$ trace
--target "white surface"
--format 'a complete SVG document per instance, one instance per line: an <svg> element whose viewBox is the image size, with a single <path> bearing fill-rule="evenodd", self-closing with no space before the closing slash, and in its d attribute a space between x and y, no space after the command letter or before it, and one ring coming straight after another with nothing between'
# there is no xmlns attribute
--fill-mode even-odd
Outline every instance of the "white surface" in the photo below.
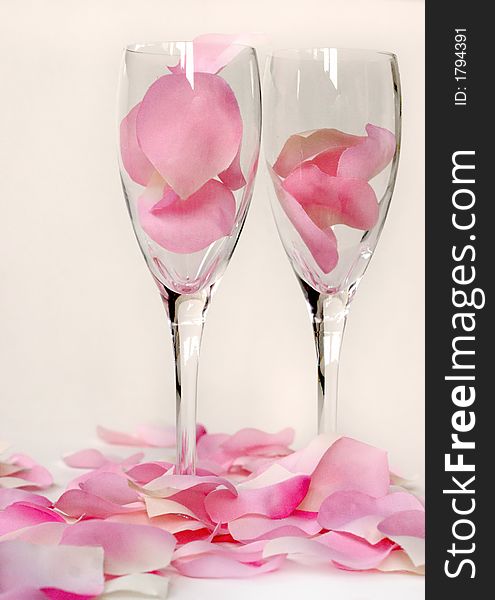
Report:
<svg viewBox="0 0 495 600"><path fill-rule="evenodd" d="M1 0L0 5L0 131L0 288L0 436L27 450L30 439L53 456L92 436L96 423L129 429L137 422L174 419L172 353L160 300L140 255L126 214L116 165L114 112L121 48L131 40L188 39L202 32L266 31L275 47L329 45L386 49L398 53L404 93L404 136L399 178L383 236L351 310L342 356L340 421L343 432L389 449L393 460L408 474L423 473L423 386L424 296L423 277L424 43L423 2L411 0L255 0L234 2L230 0ZM233 431L247 425L274 431L291 424L296 427L298 445L313 437L316 418L315 355L304 302L279 241L269 207L269 188L263 162L248 220L235 255L211 307L206 328L200 372L200 419L213 431ZM381 598L398 590L404 599L422 586L416 578L333 575L328 581L296 571L288 584L288 594L311 589L311 598ZM206 598L210 589L235 590L236 597L251 597L252 583L188 582ZM258 585L266 592L284 577L276 574ZM384 596L367 584L384 581ZM350 587L335 593L330 582ZM321 580L322 593L312 593Z"/></svg>
<svg viewBox="0 0 495 600"><path fill-rule="evenodd" d="M248 580L236 581L196 580L179 577L172 579L170 587L169 600L194 600L222 600L235 597L236 600L272 600L277 597L286 600L396 600L419 600L424 597L424 577L404 574L350 573L327 567L309 567L291 563L285 566L283 570Z"/></svg>

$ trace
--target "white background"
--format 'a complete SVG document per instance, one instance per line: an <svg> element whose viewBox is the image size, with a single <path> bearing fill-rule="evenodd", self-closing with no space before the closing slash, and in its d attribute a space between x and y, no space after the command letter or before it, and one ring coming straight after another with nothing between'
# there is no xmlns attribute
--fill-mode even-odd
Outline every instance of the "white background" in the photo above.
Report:
<svg viewBox="0 0 495 600"><path fill-rule="evenodd" d="M122 196L116 163L115 132L116 91L122 48L127 42L191 38L205 32L265 31L276 47L323 45L383 49L398 53L404 96L403 149L395 195L381 241L352 307L342 357L339 423L343 432L389 449L393 461L407 473L423 474L423 386L424 296L423 281L424 3L418 0L246 0L0 0L0 368L1 372L0 435L20 449L54 455L89 442L97 423L129 429L142 421L172 421L174 411L171 346L160 300L136 245ZM211 431L234 431L246 425L275 431L290 424L296 428L298 445L307 442L315 434L316 412L315 359L311 332L304 301L276 233L269 206L269 186L262 166L251 209L241 240L207 317L200 376L200 418ZM336 591L344 580L347 592L332 597L359 599L393 597L396 578L383 580L381 593L368 592L368 580L338 576L335 580ZM400 586L402 598L418 598L422 587L406 578Z"/></svg>

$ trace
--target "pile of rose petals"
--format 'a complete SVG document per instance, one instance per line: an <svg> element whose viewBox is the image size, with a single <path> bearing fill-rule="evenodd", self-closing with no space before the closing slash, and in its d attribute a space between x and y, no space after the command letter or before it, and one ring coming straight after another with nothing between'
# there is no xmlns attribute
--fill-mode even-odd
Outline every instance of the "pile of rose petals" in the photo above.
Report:
<svg viewBox="0 0 495 600"><path fill-rule="evenodd" d="M175 572L190 577L240 578L280 570L286 560L327 564L329 569L423 572L424 558L424 508L422 502L405 488L393 485L386 452L350 438L319 436L302 450L290 450L294 432L289 428L274 434L246 428L234 434L210 434L198 426L198 475L176 475L172 463L146 460L142 451L123 458L106 454L96 449L84 449L63 458L67 466L81 470L54 503L39 492L53 483L47 471L25 456L15 455L0 462L0 600L76 600L113 597L121 591L146 599L166 597L168 577ZM108 444L165 447L175 444L173 428L143 426L131 435L99 427L99 434Z"/></svg>

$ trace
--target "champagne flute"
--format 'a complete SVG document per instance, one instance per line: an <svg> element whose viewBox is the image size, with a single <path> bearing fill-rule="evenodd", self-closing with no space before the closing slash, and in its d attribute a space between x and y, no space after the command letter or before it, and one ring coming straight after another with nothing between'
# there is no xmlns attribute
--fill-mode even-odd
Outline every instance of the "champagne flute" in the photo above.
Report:
<svg viewBox="0 0 495 600"><path fill-rule="evenodd" d="M281 50L270 57L266 74L264 99L267 128L264 134L264 150L275 192L272 196L272 209L282 242L306 299L313 327L317 358L318 386L318 428L321 433L337 430L338 375L341 346L349 307L375 249L386 219L396 180L401 130L401 95L397 57L391 53L326 47Z"/></svg>
<svg viewBox="0 0 495 600"><path fill-rule="evenodd" d="M261 104L258 65L255 51L252 47L235 43L227 36L206 35L191 42L167 42L135 44L125 49L119 87L119 161L123 191L136 237L148 267L157 285L165 306L171 330L175 356L177 442L176 473L191 474L195 473L197 382L201 339L207 310L212 294L225 271L240 235L251 199L258 161L261 125Z"/></svg>

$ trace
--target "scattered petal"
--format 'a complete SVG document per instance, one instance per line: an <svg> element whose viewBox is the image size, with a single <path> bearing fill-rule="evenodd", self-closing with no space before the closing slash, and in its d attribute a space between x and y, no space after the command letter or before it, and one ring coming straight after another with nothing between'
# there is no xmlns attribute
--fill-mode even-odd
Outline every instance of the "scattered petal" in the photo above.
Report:
<svg viewBox="0 0 495 600"><path fill-rule="evenodd" d="M73 468L84 469L98 469L112 463L125 466L130 466L140 462L144 457L144 453L136 453L124 459L118 457L108 456L105 455L97 449L84 449L66 456L63 459L66 465Z"/></svg>
<svg viewBox="0 0 495 600"><path fill-rule="evenodd" d="M425 511L421 508L409 508L402 511L391 514L378 525L378 529L388 536L392 535L397 536L411 536L421 538L425 538ZM420 504L418 500L416 504Z"/></svg>
<svg viewBox="0 0 495 600"><path fill-rule="evenodd" d="M273 519L257 515L247 515L229 522L228 527L230 533L234 539L244 543L252 541L274 539L272 538L291 536L313 536L320 532L322 528L317 521L315 514L297 513L297 512L285 518L279 519Z"/></svg>
<svg viewBox="0 0 495 600"><path fill-rule="evenodd" d="M127 470L126 474L131 480L140 485L144 485L159 477L174 468L172 463L163 462L159 461L160 462L147 462L136 465Z"/></svg>
<svg viewBox="0 0 495 600"><path fill-rule="evenodd" d="M379 531L398 544L406 553L416 567L419 567L425 564L425 514L423 510L408 510L391 515L382 521L378 526Z"/></svg>
<svg viewBox="0 0 495 600"><path fill-rule="evenodd" d="M360 492L352 491L337 491L325 499L321 505L317 519L324 528L336 530L348 523L367 515L374 515L382 517L389 517L396 514L403 514L402 511L422 511L422 506L418 499L411 494L398 492L389 494L378 499Z"/></svg>
<svg viewBox="0 0 495 600"><path fill-rule="evenodd" d="M186 576L194 578L244 578L271 572L279 569L282 565L284 561L284 557L278 556L262 561L258 561L254 563L246 563L240 562L229 556L203 554L195 558L178 560L173 563L178 572Z"/></svg>
<svg viewBox="0 0 495 600"><path fill-rule="evenodd" d="M28 491L17 489L4 489L0 488L0 511L6 508L10 505L16 502L27 502L31 504L35 504L40 506L47 507L51 506L51 501L43 496Z"/></svg>
<svg viewBox="0 0 495 600"><path fill-rule="evenodd" d="M311 484L304 500L299 507L301 510L312 511L319 511L322 503L330 494L339 491L355 491L364 493L376 498L384 496L388 493L390 479L386 452L377 448L350 438L343 437L334 442L322 457L311 478Z"/></svg>
<svg viewBox="0 0 495 600"><path fill-rule="evenodd" d="M207 434L199 441L197 450L199 459L207 464L213 464L227 472L233 464L244 465L247 457L259 457L276 458L292 453L289 447L293 440L294 431L291 427L274 434L268 433L252 428L244 428L233 435L223 434Z"/></svg>
<svg viewBox="0 0 495 600"><path fill-rule="evenodd" d="M376 569L395 547L394 543L384 540L375 545L370 544L364 540L344 533L329 532L311 539L296 537L278 538L267 542L263 554L264 558L282 554L296 557L301 556L305 558L312 557L319 560L332 561L337 567L355 570Z"/></svg>
<svg viewBox="0 0 495 600"><path fill-rule="evenodd" d="M103 454L99 450L93 449L84 449L68 455L63 458L65 464L70 467L79 468L96 469L106 464L107 460Z"/></svg>
<svg viewBox="0 0 495 600"><path fill-rule="evenodd" d="M83 518L92 518L105 519L111 515L142 510L143 506L135 503L131 505L123 505L107 500L89 492L84 491L80 489L71 489L62 494L55 504L55 507L66 516L78 519Z"/></svg>
<svg viewBox="0 0 495 600"><path fill-rule="evenodd" d="M20 540L34 544L47 545L57 545L60 543L64 531L68 525L66 522L51 521L41 522L41 523L15 530L0 537L0 541L15 540Z"/></svg>
<svg viewBox="0 0 495 600"><path fill-rule="evenodd" d="M50 487L53 483L53 478L47 469L39 464L27 455L21 454L13 454L6 462L0 463L4 476L0 472L0 487L8 488L43 489Z"/></svg>
<svg viewBox="0 0 495 600"><path fill-rule="evenodd" d="M165 531L151 526L123 524L96 520L97 521L83 521L70 526L65 531L62 538L62 543L71 546L101 546L104 550L105 561L104 570L107 575L121 575L158 570L164 568L169 564L175 544L175 540L172 535Z"/></svg>
<svg viewBox="0 0 495 600"><path fill-rule="evenodd" d="M281 556L263 560L263 552L265 542L261 541L239 546L235 546L231 544L214 544L208 541L195 541L184 545L174 553L172 564L181 574L191 577L212 578L231 578L246 577L273 571L279 568L285 558Z"/></svg>
<svg viewBox="0 0 495 600"><path fill-rule="evenodd" d="M54 511L49 508L26 502L16 502L0 512L0 537L9 532L46 522L64 522L63 518Z"/></svg>
<svg viewBox="0 0 495 600"><path fill-rule="evenodd" d="M260 430L252 428L244 428L228 438L222 444L222 448L228 453L235 456L241 456L261 448L265 448L271 446L288 446L294 441L294 432L293 428L286 428L277 433L272 434L264 432Z"/></svg>
<svg viewBox="0 0 495 600"><path fill-rule="evenodd" d="M217 523L229 522L247 514L257 514L276 519L287 517L294 511L304 498L310 483L310 478L305 475L295 475L278 466L274 465L255 479L244 482L237 486L237 497L228 489L219 489L211 492L205 499L205 507L212 520Z"/></svg>
<svg viewBox="0 0 495 600"><path fill-rule="evenodd" d="M140 498L136 491L129 487L129 481L124 477L115 473L96 472L79 485L83 491L96 495L106 500L122 505L138 502Z"/></svg>
<svg viewBox="0 0 495 600"><path fill-rule="evenodd" d="M389 572L402 571L412 573L419 575L424 575L425 571L424 566L415 566L407 554L400 550L395 550L389 554L387 558L379 565L378 570L385 572Z"/></svg>
<svg viewBox="0 0 495 600"><path fill-rule="evenodd" d="M0 542L0 590L7 591L25 586L36 589L49 588L54 588L75 594L95 596L101 593L103 589L103 552L101 548L93 547L85 547L42 545L34 544L19 540Z"/></svg>

